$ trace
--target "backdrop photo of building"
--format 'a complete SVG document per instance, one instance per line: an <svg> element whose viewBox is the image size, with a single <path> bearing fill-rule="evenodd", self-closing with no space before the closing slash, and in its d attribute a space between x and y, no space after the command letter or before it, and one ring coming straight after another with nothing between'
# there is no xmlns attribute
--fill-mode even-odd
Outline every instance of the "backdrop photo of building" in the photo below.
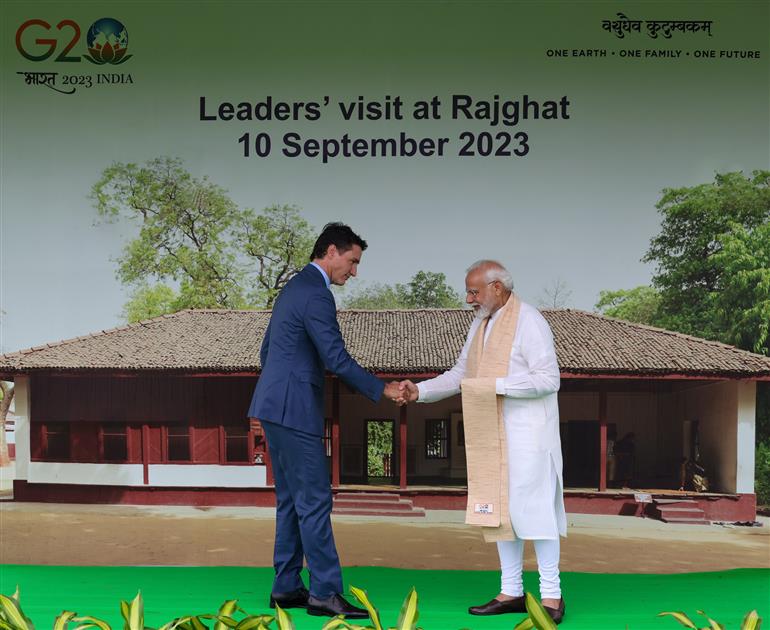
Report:
<svg viewBox="0 0 770 630"><path fill-rule="evenodd" d="M260 370L259 349L271 312L193 310L0 356L0 378L16 382L14 500L37 501L212 505L274 505L270 462L260 424L244 417ZM543 311L554 333L562 380L559 398L567 511L624 514L648 513L672 521L755 520L754 449L756 381L770 380L770 358L698 338L574 310ZM459 395L436 404L398 407L386 400L374 404L330 374L325 379L327 418L324 440L332 484L342 506L382 513L400 512L407 498L412 514L426 508L464 509L466 492L463 422ZM339 320L349 351L362 365L383 379L429 379L454 365L474 314L464 309L394 311L339 311Z"/></svg>

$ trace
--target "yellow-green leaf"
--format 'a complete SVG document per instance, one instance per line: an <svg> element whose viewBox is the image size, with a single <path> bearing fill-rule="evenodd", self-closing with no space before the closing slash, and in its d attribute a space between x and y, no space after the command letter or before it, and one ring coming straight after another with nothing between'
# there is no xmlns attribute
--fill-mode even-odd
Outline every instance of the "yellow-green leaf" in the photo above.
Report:
<svg viewBox="0 0 770 630"><path fill-rule="evenodd" d="M24 615L17 601L14 599L4 595L0 594L0 608L3 612L8 623L20 630L33 630L34 626L32 624Z"/></svg>
<svg viewBox="0 0 770 630"><path fill-rule="evenodd" d="M193 630L208 630L208 627L202 622L198 616L191 616L189 621L193 628Z"/></svg>
<svg viewBox="0 0 770 630"><path fill-rule="evenodd" d="M121 599L120 606L121 615L127 624L129 620L130 611L130 607L127 601Z"/></svg>
<svg viewBox="0 0 770 630"><path fill-rule="evenodd" d="M295 625L289 614L276 604L276 619L278 630L295 630Z"/></svg>
<svg viewBox="0 0 770 630"><path fill-rule="evenodd" d="M557 630L557 626L550 616L545 610L540 602L530 593L526 593L526 608L530 618L537 630Z"/></svg>
<svg viewBox="0 0 770 630"><path fill-rule="evenodd" d="M724 625L708 617L705 612L701 610L697 610L697 613L705 617L709 622L710 626L710 630L725 630Z"/></svg>
<svg viewBox="0 0 770 630"><path fill-rule="evenodd" d="M245 618L240 621L236 627L236 630L257 630L266 627L264 614L257 616L250 616ZM268 618L272 620L269 616Z"/></svg>
<svg viewBox="0 0 770 630"><path fill-rule="evenodd" d="M144 630L143 601L141 595L141 590L130 604L129 616L126 629L127 630Z"/></svg>
<svg viewBox="0 0 770 630"><path fill-rule="evenodd" d="M83 621L87 622L89 627L97 627L101 630L111 630L110 626L104 621L100 619L90 616L81 616L73 619L73 621L79 622Z"/></svg>
<svg viewBox="0 0 770 630"><path fill-rule="evenodd" d="M418 616L418 596L415 587L414 586L406 597L402 605L397 624L397 630L413 630L415 629Z"/></svg>
<svg viewBox="0 0 770 630"><path fill-rule="evenodd" d="M158 630L174 630L183 624L190 620L190 616L186 616L182 617L176 618L160 627Z"/></svg>
<svg viewBox="0 0 770 630"><path fill-rule="evenodd" d="M64 611L58 616L57 616L54 622L53 630L66 630L68 624L70 620L77 616L77 612L68 611Z"/></svg>
<svg viewBox="0 0 770 630"><path fill-rule="evenodd" d="M223 616L232 617L234 613L237 609L237 600L227 600L219 607L218 615ZM213 630L226 630L227 626L223 623L219 621L214 624Z"/></svg>
<svg viewBox="0 0 770 630"><path fill-rule="evenodd" d="M697 630L697 628L694 624L685 613L681 612L662 612L657 615L660 616L666 616L666 615L674 617L679 623L688 628Z"/></svg>
<svg viewBox="0 0 770 630"><path fill-rule="evenodd" d="M747 613L742 622L741 626L741 630L759 630L761 623L761 618L759 618L757 610L753 610Z"/></svg>
<svg viewBox="0 0 770 630"><path fill-rule="evenodd" d="M514 630L531 630L535 627L530 617L527 617L514 627Z"/></svg>
<svg viewBox="0 0 770 630"><path fill-rule="evenodd" d="M366 609L369 615L375 630L382 630L382 626L380 621L379 614L377 610L369 599L365 591L352 585L349 589L353 595Z"/></svg>
<svg viewBox="0 0 770 630"><path fill-rule="evenodd" d="M349 629L352 625L344 620L344 615L339 615L332 618L326 623L324 625L320 630L335 630L338 628L342 628Z"/></svg>
<svg viewBox="0 0 770 630"><path fill-rule="evenodd" d="M16 588L14 594L11 598L18 604L16 605L20 605L20 591L19 586L17 583Z"/></svg>
<svg viewBox="0 0 770 630"><path fill-rule="evenodd" d="M223 623L227 628L234 628L239 624L236 620L231 617L223 615L218 615L214 617L219 621Z"/></svg>

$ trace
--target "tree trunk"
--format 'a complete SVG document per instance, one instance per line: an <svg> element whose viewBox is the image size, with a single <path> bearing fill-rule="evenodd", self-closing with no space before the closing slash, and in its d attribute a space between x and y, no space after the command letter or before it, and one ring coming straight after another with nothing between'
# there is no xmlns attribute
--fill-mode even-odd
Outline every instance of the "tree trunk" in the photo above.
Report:
<svg viewBox="0 0 770 630"><path fill-rule="evenodd" d="M10 460L6 438L6 420L9 409L15 393L15 388L11 387L6 383L2 382L0 386L3 396L0 402L0 466L6 466L10 464Z"/></svg>

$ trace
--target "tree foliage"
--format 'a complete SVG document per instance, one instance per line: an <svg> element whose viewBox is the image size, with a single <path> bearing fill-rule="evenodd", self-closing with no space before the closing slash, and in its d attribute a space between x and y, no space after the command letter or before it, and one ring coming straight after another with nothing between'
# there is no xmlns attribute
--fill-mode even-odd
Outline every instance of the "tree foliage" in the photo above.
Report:
<svg viewBox="0 0 770 630"><path fill-rule="evenodd" d="M766 238L770 213L770 171L755 171L750 178L739 172L717 174L713 183L665 190L657 206L663 218L660 233L653 238L643 260L657 265L652 284L660 291L659 324L670 329L711 339L734 343L748 350L761 349L766 341L767 329L763 332L758 316L762 308L747 317L743 311L753 301L765 302L770 294L770 288L760 282L760 287L748 287L747 279L763 275L762 269L767 270L767 263L761 248L759 253L753 253L748 247ZM740 255L741 261L733 262L732 255ZM737 270L741 274L738 280L732 277ZM765 342L760 341L764 333Z"/></svg>
<svg viewBox="0 0 770 630"><path fill-rule="evenodd" d="M370 286L355 290L348 295L343 295L342 301L345 308L366 310L389 309L450 308L458 308L462 306L462 301L458 293L447 284L445 273L425 271L420 270L416 273L408 283L391 285L378 283Z"/></svg>
<svg viewBox="0 0 770 630"><path fill-rule="evenodd" d="M245 211L238 234L238 239L247 255L256 263L256 270L252 279L252 289L250 298L253 302L262 303L269 309L278 295L289 279L307 264L315 241L313 229L301 215L296 207L275 205L265 209L260 215L250 210Z"/></svg>
<svg viewBox="0 0 770 630"><path fill-rule="evenodd" d="M719 240L721 248L714 256L715 264L723 270L719 282L719 289L714 295L715 322L721 331L722 339L730 344L770 356L770 220L753 228L732 224L730 233L720 235Z"/></svg>
<svg viewBox="0 0 770 630"><path fill-rule="evenodd" d="M261 308L270 306L280 288L306 263L312 245L313 231L294 206L271 206L260 213L238 207L225 190L205 177L195 177L183 168L181 160L173 158L156 158L144 164L116 163L107 168L92 188L91 195L99 217L105 221L128 220L138 225L138 234L128 242L118 260L117 278L134 291L124 311L131 319L189 308Z"/></svg>
<svg viewBox="0 0 770 630"><path fill-rule="evenodd" d="M660 295L654 288L647 286L638 286L633 289L612 291L606 290L601 291L597 302L594 307L596 311L608 316L643 324L655 325L657 321L657 314L660 302Z"/></svg>

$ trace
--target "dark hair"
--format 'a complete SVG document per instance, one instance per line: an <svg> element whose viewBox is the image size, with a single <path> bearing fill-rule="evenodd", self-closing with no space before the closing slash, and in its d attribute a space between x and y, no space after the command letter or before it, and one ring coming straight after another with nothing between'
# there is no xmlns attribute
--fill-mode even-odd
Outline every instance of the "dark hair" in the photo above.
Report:
<svg viewBox="0 0 770 630"><path fill-rule="evenodd" d="M367 249L367 243L348 226L340 222L332 222L326 224L316 241L310 256L310 260L320 259L326 256L329 246L334 244L338 251L342 253L351 249L353 245L357 245L361 247L362 251Z"/></svg>

